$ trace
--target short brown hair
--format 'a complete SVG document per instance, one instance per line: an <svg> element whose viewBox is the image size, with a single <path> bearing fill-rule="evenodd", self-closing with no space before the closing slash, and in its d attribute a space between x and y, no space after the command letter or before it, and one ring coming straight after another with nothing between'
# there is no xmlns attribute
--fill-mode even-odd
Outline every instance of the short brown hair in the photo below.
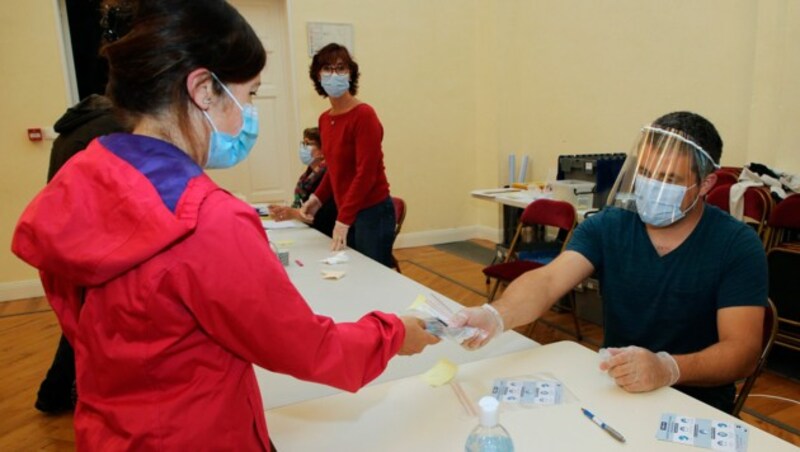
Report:
<svg viewBox="0 0 800 452"><path fill-rule="evenodd" d="M358 83L360 75L358 64L353 60L347 48L336 43L331 43L320 49L313 57L309 72L309 75L314 84L316 92L322 96L327 97L326 93L320 82L320 73L323 67L327 65L334 65L339 60L348 65L350 74L350 84L349 91L351 95L357 95Z"/></svg>
<svg viewBox="0 0 800 452"><path fill-rule="evenodd" d="M320 137L320 132L318 127L312 127L310 128L306 128L303 132L303 137L311 141L315 142L320 149L322 144Z"/></svg>

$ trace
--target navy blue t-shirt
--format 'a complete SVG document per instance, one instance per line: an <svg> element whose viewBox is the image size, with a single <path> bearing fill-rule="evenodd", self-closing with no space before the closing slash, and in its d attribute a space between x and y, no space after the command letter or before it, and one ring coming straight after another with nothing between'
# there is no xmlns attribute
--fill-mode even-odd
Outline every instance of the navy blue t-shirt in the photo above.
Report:
<svg viewBox="0 0 800 452"><path fill-rule="evenodd" d="M680 246L664 256L659 256L646 231L645 226L636 213L611 206L584 221L576 230L567 248L584 256L592 263L598 275L604 310L604 346L609 347L640 346L655 352L664 351L674 354L695 353L719 341L716 319L718 309L736 306L766 306L768 277L765 253L758 237L753 229L714 206L705 205L702 217L694 230ZM726 411L731 411L735 391L732 384L712 388L676 387L686 393Z"/></svg>

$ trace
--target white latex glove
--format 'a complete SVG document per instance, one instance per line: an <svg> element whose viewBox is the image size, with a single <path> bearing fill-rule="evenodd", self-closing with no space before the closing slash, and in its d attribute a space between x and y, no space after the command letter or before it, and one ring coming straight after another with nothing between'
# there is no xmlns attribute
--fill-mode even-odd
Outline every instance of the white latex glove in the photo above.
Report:
<svg viewBox="0 0 800 452"><path fill-rule="evenodd" d="M300 207L299 213L303 220L304 221L309 223L313 222L314 215L315 215L322 205L321 201L313 194L311 194L307 201Z"/></svg>
<svg viewBox="0 0 800 452"><path fill-rule="evenodd" d="M472 350L480 348L490 341L494 337L500 334L504 331L504 323L502 317L496 309L489 304L485 304L479 307L463 309L453 315L449 326L454 327L468 326L478 328L479 332L475 337L465 340L461 345L465 348Z"/></svg>
<svg viewBox="0 0 800 452"><path fill-rule="evenodd" d="M680 377L680 370L674 358L668 353L663 351L655 353L643 348L634 346L630 346L622 348L607 348L611 356L600 364L600 369L607 372L615 380L616 384L629 392L645 392L654 390L661 387L674 385Z"/></svg>
<svg viewBox="0 0 800 452"><path fill-rule="evenodd" d="M349 229L349 225L336 221L332 234L331 251L338 251L344 249L346 246L347 236Z"/></svg>

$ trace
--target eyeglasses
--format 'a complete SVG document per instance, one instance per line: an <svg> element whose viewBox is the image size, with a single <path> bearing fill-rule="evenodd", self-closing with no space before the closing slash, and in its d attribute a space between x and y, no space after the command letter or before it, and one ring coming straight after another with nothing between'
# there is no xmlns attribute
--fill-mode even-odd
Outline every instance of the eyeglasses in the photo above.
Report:
<svg viewBox="0 0 800 452"><path fill-rule="evenodd" d="M335 65L328 65L322 66L321 71L320 70L321 75L330 75L334 73L338 75L344 75L350 72L349 66L344 64L337 64Z"/></svg>

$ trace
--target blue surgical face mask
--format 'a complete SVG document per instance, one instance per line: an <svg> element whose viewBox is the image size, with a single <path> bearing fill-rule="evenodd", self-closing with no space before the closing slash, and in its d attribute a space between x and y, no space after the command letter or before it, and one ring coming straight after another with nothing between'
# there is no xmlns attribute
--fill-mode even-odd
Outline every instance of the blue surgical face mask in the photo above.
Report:
<svg viewBox="0 0 800 452"><path fill-rule="evenodd" d="M686 192L690 187L662 182L637 174L635 182L635 191L637 212L642 222L658 227L664 227L672 224L684 217L686 213L695 205L696 201L684 212L681 207Z"/></svg>
<svg viewBox="0 0 800 452"><path fill-rule="evenodd" d="M310 146L305 144L301 143L299 150L299 157L301 161L304 165L310 165L314 159L312 155L312 151Z"/></svg>
<svg viewBox="0 0 800 452"><path fill-rule="evenodd" d="M341 96L350 89L350 85L349 74L341 75L333 73L328 75L322 75L320 83L328 96L333 98L337 98Z"/></svg>
<svg viewBox="0 0 800 452"><path fill-rule="evenodd" d="M212 72L212 75L222 86L227 95L232 99L241 112L242 118L242 128L235 136L218 130L213 121L206 111L203 112L213 129L210 137L208 159L205 167L211 169L230 168L245 159L253 147L258 136L258 115L255 106L251 104L241 105L226 86L219 81Z"/></svg>

